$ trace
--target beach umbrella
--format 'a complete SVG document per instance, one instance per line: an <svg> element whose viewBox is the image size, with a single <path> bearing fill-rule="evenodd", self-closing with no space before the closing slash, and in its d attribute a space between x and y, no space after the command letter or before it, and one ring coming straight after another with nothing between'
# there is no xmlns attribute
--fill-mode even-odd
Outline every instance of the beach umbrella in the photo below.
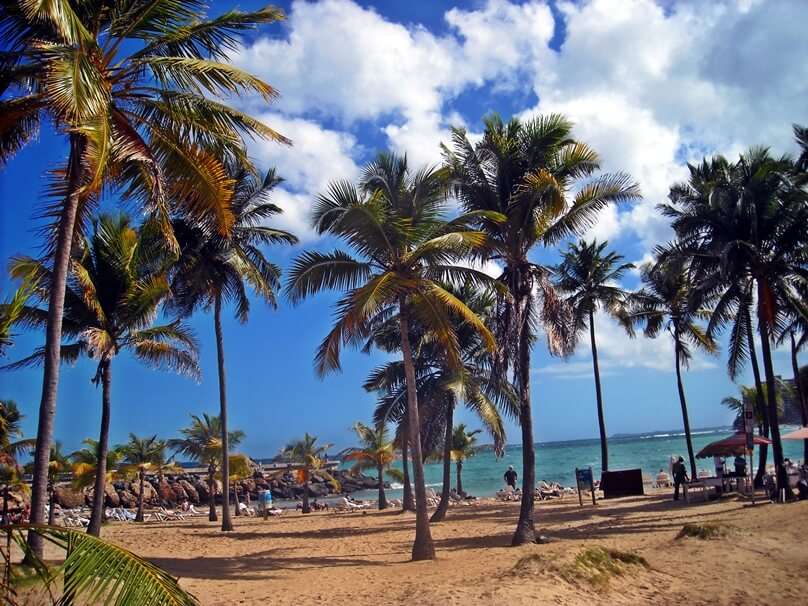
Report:
<svg viewBox="0 0 808 606"><path fill-rule="evenodd" d="M787 434L781 436L781 439L786 439L803 440L808 439L808 427L802 427L799 429L794 431Z"/></svg>
<svg viewBox="0 0 808 606"><path fill-rule="evenodd" d="M711 443L702 448L696 456L699 458L706 458L714 456L741 455L746 454L746 449L747 437L745 432L740 431L729 437ZM771 440L754 434L753 439L753 445L767 445L772 444Z"/></svg>

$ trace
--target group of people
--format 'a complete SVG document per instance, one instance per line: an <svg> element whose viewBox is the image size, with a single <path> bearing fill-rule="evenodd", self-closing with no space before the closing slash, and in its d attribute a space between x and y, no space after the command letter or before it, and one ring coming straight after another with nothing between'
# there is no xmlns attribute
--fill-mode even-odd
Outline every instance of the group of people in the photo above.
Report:
<svg viewBox="0 0 808 606"><path fill-rule="evenodd" d="M535 496L545 499L552 497L556 497L561 498L565 490L563 486L556 482L549 483L545 480L542 480L539 486L535 487ZM504 478L506 485L512 488L514 493L521 495L521 491L516 485L518 477L517 473L511 464L504 474Z"/></svg>

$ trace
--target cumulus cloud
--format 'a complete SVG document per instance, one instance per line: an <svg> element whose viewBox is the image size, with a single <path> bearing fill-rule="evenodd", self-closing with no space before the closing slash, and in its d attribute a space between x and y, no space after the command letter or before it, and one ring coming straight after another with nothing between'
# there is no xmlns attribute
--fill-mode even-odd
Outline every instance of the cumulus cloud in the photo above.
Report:
<svg viewBox="0 0 808 606"><path fill-rule="evenodd" d="M645 199L631 206L608 209L585 236L616 240L633 248L633 256L646 259L653 245L670 240L673 232L654 207L665 200L671 184L687 178L686 162L719 152L732 158L752 144L767 143L777 153L793 150L791 123L808 123L808 36L804 35L808 6L803 0L732 0L670 3L659 0L598 0L556 3L555 15L544 1L513 2L498 0L450 9L443 15L445 28L434 32L419 24L393 22L377 11L348 0L324 0L320 2L294 1L281 36L259 38L239 52L234 61L276 86L284 95L267 121L296 142L291 150L272 145L256 145L252 150L262 163L275 164L287 179L281 197L290 225L303 226L312 197L331 179L352 179L380 143L399 153L407 153L413 166L440 162L439 141L448 141L450 125L479 125L479 104L467 103L479 93L516 93L511 99L531 99L509 110L525 117L541 112L563 112L575 122L575 135L600 152L604 171L628 171L639 183ZM621 341L612 353L621 364L669 365L646 360L666 360L664 339Z"/></svg>

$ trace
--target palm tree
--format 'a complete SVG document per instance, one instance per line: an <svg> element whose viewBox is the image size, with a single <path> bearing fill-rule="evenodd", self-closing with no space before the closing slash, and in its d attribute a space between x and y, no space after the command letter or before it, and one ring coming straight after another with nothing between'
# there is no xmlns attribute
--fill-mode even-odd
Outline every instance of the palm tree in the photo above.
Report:
<svg viewBox="0 0 808 606"><path fill-rule="evenodd" d="M744 403L748 401L751 402L754 416L758 429L759 434L763 435L763 422L767 398L766 394L767 390L767 386L763 385L764 398L758 398L758 394L756 388L742 385L738 387L742 398L728 396L723 398L721 404L736 413L738 419L743 419L744 407ZM788 391L789 387L784 383L778 379L777 386L778 415L782 414L784 401L783 394Z"/></svg>
<svg viewBox="0 0 808 606"><path fill-rule="evenodd" d="M112 361L123 350L130 350L136 358L155 368L161 367L198 378L198 346L191 330L178 321L166 325L152 326L160 305L170 294L166 273L167 259L159 242L159 234L155 223L146 223L135 231L126 215L101 215L93 224L93 235L79 248L81 255L73 265L67 287L64 308L63 335L75 337L75 341L63 344L60 355L67 362L73 362L84 353L97 362L94 384L102 386L102 403L101 426L98 444L100 465L97 470L95 494L103 494L106 471L104 463L108 446L111 407ZM54 280L52 272L46 264L28 257L19 257L12 266L12 275L35 273L43 289L51 287ZM99 537L103 516L103 500L95 499L87 532ZM26 309L25 319L29 324L43 327L47 324L48 311L39 309ZM45 347L30 356L10 366L15 367L41 363L46 354Z"/></svg>
<svg viewBox="0 0 808 606"><path fill-rule="evenodd" d="M374 427L369 427L360 422L356 422L351 428L356 434L361 446L347 448L338 454L347 462L349 461L354 463L350 470L353 474L372 469L376 469L378 480L378 506L379 510L387 509L387 502L384 487L384 473L389 474L398 481L403 481L403 474L391 465L396 460L394 444L389 438L387 427L383 424L379 424Z"/></svg>
<svg viewBox="0 0 808 606"><path fill-rule="evenodd" d="M453 128L452 149L442 146L453 184L453 192L467 212L477 212L478 226L488 235L488 244L481 256L505 266L499 278L508 295L500 295L496 334L499 348L492 376L506 378L510 369L518 396L523 449L523 476L520 514L513 540L514 545L535 541L534 511L535 459L530 376L530 358L538 324L544 327L550 352L564 356L572 352L573 329L569 310L551 284L549 269L530 260L529 255L539 246L553 246L569 236L578 234L594 223L598 212L609 205L639 199L639 189L626 174L595 175L600 163L597 153L571 136L572 123L560 115L545 115L523 122L514 117L506 125L497 114L484 118L485 129L481 140L472 145L463 128ZM491 220L491 211L505 216L505 221Z"/></svg>
<svg viewBox="0 0 808 606"><path fill-rule="evenodd" d="M451 469L452 429L455 409L461 402L478 417L493 440L497 457L501 454L506 438L503 419L500 411L511 417L518 415L514 396L508 382L491 382L491 356L478 332L458 318L453 318L462 356L462 367L455 369L448 363L445 351L423 327L412 327L410 339L412 344L418 399L422 425L421 430L422 442L436 443L436 448L423 448L426 453L437 449L437 442L443 440L443 455L434 457L443 460L443 487L440 501L429 522L438 522L444 519L449 506ZM376 422L400 421L406 414L406 384L403 361L388 362L374 370L364 385L365 389L381 394L375 415ZM491 320L495 298L486 290L475 292L467 286L461 289L446 287L486 323ZM380 326L373 328L371 339L364 349L369 349L371 342L384 351L397 354L400 348L399 319L394 314Z"/></svg>
<svg viewBox="0 0 808 606"><path fill-rule="evenodd" d="M220 413L223 453L229 452L227 413L227 397L222 319L222 307L228 300L236 304L236 318L242 323L247 323L250 305L245 285L250 287L264 302L276 308L276 290L279 286L280 268L266 260L258 246L278 243L295 244L298 239L291 233L266 226L264 222L283 211L267 200L275 186L282 181L272 168L261 181L245 166L228 164L228 173L233 180L235 192L231 200L232 227L228 235L211 236L190 217L183 217L174 223L181 250L180 258L173 271L172 287L175 295L170 305L184 316L189 316L198 308L209 309L213 307L217 351ZM224 454L220 463L223 480L223 499L227 505L222 512L222 531L233 531L229 510L229 460Z"/></svg>
<svg viewBox="0 0 808 606"><path fill-rule="evenodd" d="M627 318L628 293L616 284L627 270L636 267L630 263L618 264L624 257L614 252L604 254L608 241L599 244L594 239L590 244L581 239L578 243L569 243L567 252L562 253L562 262L553 268L556 274L555 283L558 290L566 295L565 300L573 314L576 336L579 337L588 327L591 346L601 447L602 471L608 471L608 448L596 341L594 317L595 311L600 308L620 322L633 337L633 328Z"/></svg>
<svg viewBox="0 0 808 606"><path fill-rule="evenodd" d="M323 476L330 481L335 489L339 490L339 483L325 468L325 457L328 450L334 444L315 445L317 437L305 433L303 439L290 442L282 449L282 454L287 454L295 465L296 476L297 482L303 486L303 507L302 512L305 514L310 513L309 500L309 483L313 472Z"/></svg>
<svg viewBox="0 0 808 606"><path fill-rule="evenodd" d="M55 523L55 488L62 474L68 472L71 468L69 455L62 453L62 446L61 442L57 440L52 443L49 461L48 492L48 502L49 506L48 525L53 526Z"/></svg>
<svg viewBox="0 0 808 606"><path fill-rule="evenodd" d="M48 305L43 386L38 427L32 502L32 521L42 523L47 482L47 466L56 408L64 297L74 231L81 231L105 187L115 188L159 219L171 242L166 199L186 200L199 219L224 234L230 230L228 204L233 190L218 158L233 157L247 161L241 134L289 143L285 138L257 120L221 101L234 94L257 93L267 102L277 93L268 85L225 61L245 32L283 17L274 6L250 12L231 10L212 20L205 19L204 5L194 0L156 0L146 3L122 3L117 1L83 2L57 1L44 3L5 3L1 15L0 39L9 59L3 67L5 94L0 102L0 165L18 149L33 139L42 120L52 124L68 138L69 152L65 168L54 171L49 192L54 201L46 212L55 222L48 245L53 255L53 278ZM41 557L42 541L32 532L31 547Z"/></svg>
<svg viewBox="0 0 808 606"><path fill-rule="evenodd" d="M14 326L19 320L29 299L33 296L36 286L36 281L32 275L25 278L20 286L6 303L0 304L0 357L5 355L5 351L12 346L14 335L12 331Z"/></svg>
<svg viewBox="0 0 808 606"><path fill-rule="evenodd" d="M780 329L795 318L808 319L805 299L808 294L808 277L805 268L808 263L808 238L805 227L808 216L808 197L803 186L799 185L799 169L789 157L773 158L765 147L753 147L741 155L737 163L727 165L727 176L717 185L714 197L699 196L677 195L680 190L672 190L671 205L663 210L674 219L680 254L690 256L697 271L707 277L705 290L718 300L714 321L719 327L728 324L740 300L749 308L749 326L756 315L766 385L775 385L771 351ZM776 409L776 388L767 391L767 413L779 486L788 486ZM730 340L730 358L737 356L735 343L743 340L736 336L736 321Z"/></svg>
<svg viewBox="0 0 808 606"><path fill-rule="evenodd" d="M228 466L230 473L229 477L233 484L233 490L235 505L235 516L241 516L240 503L238 495L237 482L244 479L251 477L256 467L256 466L250 458L243 454L236 454L229 457Z"/></svg>
<svg viewBox="0 0 808 606"><path fill-rule="evenodd" d="M113 480L117 475L116 470L121 457L120 452L115 448L107 449L103 461L99 457L100 447L99 442L89 438L82 441L85 447L68 455L73 462L71 467L73 476L72 485L76 490L96 486L100 468L104 470L104 483L100 492L94 489L93 500L93 510L97 502L103 510L105 499L105 485Z"/></svg>
<svg viewBox="0 0 808 606"><path fill-rule="evenodd" d="M215 503L216 486L215 473L223 458L223 449L221 422L219 417L204 413L201 418L195 415L191 414L192 423L187 427L179 430L183 438L167 440L168 448L208 468L209 498L209 522L218 521ZM244 438L244 432L240 430L229 430L227 434L227 447L229 452L236 448ZM223 508L229 512L229 501L224 501Z"/></svg>
<svg viewBox="0 0 808 606"><path fill-rule="evenodd" d="M21 423L24 417L20 412L15 402L11 400L2 400L0 404L0 481L3 485L3 497L2 516L3 524L8 524L8 500L9 492L12 488L17 489L27 490L27 485L23 480L23 468L19 461L20 457L27 454L35 444L34 439L21 439L15 440L23 435Z"/></svg>
<svg viewBox="0 0 808 606"><path fill-rule="evenodd" d="M118 472L125 477L136 475L139 481L138 506L135 522L144 522L144 490L146 473L153 470L163 451L164 446L155 434L146 438L141 438L131 432L129 442L118 447L118 451L121 456L121 465Z"/></svg>
<svg viewBox="0 0 808 606"><path fill-rule="evenodd" d="M460 364L456 333L449 317L452 313L459 315L486 337L489 347L493 348L493 338L481 322L468 308L441 285L441 281L479 284L488 280L481 272L450 265L456 259L485 242L482 233L465 230L463 217L447 224L442 218L445 201L444 172L426 168L411 174L405 157L382 153L365 168L357 186L347 182L335 182L316 200L312 223L319 233L328 233L344 240L357 252L360 259L341 251L330 253L306 252L294 262L285 292L293 303L324 289L347 289L347 293L338 303L336 324L318 349L315 363L319 376L340 369L339 357L342 344L356 344L366 337L369 321L397 311L400 319L401 348L407 383L407 410L416 505L416 533L412 554L413 560L434 559L435 555L428 519L415 374L410 338L411 325L420 324L429 328L444 347L451 367Z"/></svg>
<svg viewBox="0 0 808 606"><path fill-rule="evenodd" d="M683 259L674 257L667 258L663 249L657 248L655 252L656 262L642 267L641 274L644 286L633 298L631 317L636 324L645 324L644 332L647 337L655 338L664 328L673 338L677 385L691 470L691 477L697 477L697 473L687 406L681 368L683 364L687 367L692 356L688 342L712 355L717 352L717 344L695 321L709 319L711 311L697 307L698 302L694 300L695 292L690 271Z"/></svg>
<svg viewBox="0 0 808 606"><path fill-rule="evenodd" d="M479 449L476 436L483 430L478 429L468 432L465 424L461 423L454 427L452 433L452 440L451 459L456 463L456 492L462 495L463 491L461 474L464 461L469 458L475 455Z"/></svg>

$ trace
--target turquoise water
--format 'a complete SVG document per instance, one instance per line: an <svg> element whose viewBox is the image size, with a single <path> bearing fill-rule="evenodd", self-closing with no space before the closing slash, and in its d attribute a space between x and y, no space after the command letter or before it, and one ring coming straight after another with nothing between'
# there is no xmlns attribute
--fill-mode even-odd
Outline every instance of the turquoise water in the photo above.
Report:
<svg viewBox="0 0 808 606"><path fill-rule="evenodd" d="M682 433L656 433L639 436L609 438L609 466L611 470L641 467L643 474L655 476L661 467L667 472L671 455L687 457L686 442ZM599 439L541 443L536 445L536 473L537 483L544 479L550 482L558 482L565 486L574 486L575 467L592 467L594 477L599 478L601 468ZM519 475L518 486L521 482L521 445L507 446L504 458L496 460L492 451L484 451L465 461L462 473L463 489L471 495L480 497L491 496L504 485L503 475L509 465L513 465ZM708 443L727 437L734 432L731 428L693 431L692 437L694 449L696 453ZM427 485L439 492L442 484L442 463L425 465L425 477ZM803 458L803 442L799 440L783 440L785 456L797 462ZM711 459L696 459L698 469L706 469L714 473L713 463ZM394 485L387 493L389 498L401 498L401 485ZM354 494L356 498L376 498L376 490ZM453 463L451 483L455 486L455 468ZM757 450L755 450L754 467L757 468ZM772 454L769 448L768 463L772 463ZM784 426L781 431L785 433L792 430Z"/></svg>

